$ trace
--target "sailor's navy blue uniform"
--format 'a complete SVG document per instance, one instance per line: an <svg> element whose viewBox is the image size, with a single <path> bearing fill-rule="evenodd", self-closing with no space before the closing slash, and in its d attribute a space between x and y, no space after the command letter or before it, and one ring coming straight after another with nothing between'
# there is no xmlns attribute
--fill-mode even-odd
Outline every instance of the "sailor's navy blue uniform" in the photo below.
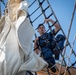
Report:
<svg viewBox="0 0 76 75"><path fill-rule="evenodd" d="M44 33L43 35L39 37L39 45L41 49L41 53L42 51L41 55L42 54L45 61L49 64L49 68L55 64L55 59L59 60L57 59L59 59L60 52L62 52L64 45L65 38L62 34L58 34L55 39L54 35L55 36L56 35L53 29L52 31L48 33ZM53 55L54 53L55 57L54 59Z"/></svg>

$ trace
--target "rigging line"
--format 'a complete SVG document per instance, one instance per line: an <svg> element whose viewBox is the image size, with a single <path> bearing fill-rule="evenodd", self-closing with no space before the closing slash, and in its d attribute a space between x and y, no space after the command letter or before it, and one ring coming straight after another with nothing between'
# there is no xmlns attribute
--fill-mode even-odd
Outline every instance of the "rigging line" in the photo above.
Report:
<svg viewBox="0 0 76 75"><path fill-rule="evenodd" d="M46 0L49 5L50 8L53 13L53 14L55 18L58 22L58 24L59 24L62 31L64 35L65 35L65 34L57 18L53 10L51 5L50 4L48 0Z"/></svg>
<svg viewBox="0 0 76 75"><path fill-rule="evenodd" d="M44 9L43 11L42 4L44 2L40 2L40 0L38 0L39 3L41 7L40 8L42 12L43 16L44 14L45 19L46 17L45 13L43 13ZM48 69L47 68L48 75L50 75L50 73ZM55 66L53 64L53 66L51 68ZM38 3L37 2L37 4L38 4ZM49 23L48 22L48 24L49 24ZM40 47L40 49L41 49L41 48Z"/></svg>
<svg viewBox="0 0 76 75"><path fill-rule="evenodd" d="M29 5L29 8L37 1L35 0Z"/></svg>
<svg viewBox="0 0 76 75"><path fill-rule="evenodd" d="M44 12L43 14L46 19L46 16ZM42 5L41 7L41 11L43 11ZM50 26L49 22L48 24L47 22L48 26ZM61 48L57 45L59 49ZM66 65L65 59L64 62ZM40 4L40 1L38 0L39 2ZM56 37L54 36L53 34L54 38ZM61 55L63 56L62 53ZM50 8L50 5L49 6ZM53 13L54 13L54 12L53 11ZM51 28L50 29L51 31ZM56 44L57 44L57 43L56 42Z"/></svg>
<svg viewBox="0 0 76 75"><path fill-rule="evenodd" d="M76 68L74 67L72 67L72 70L76 72ZM75 61L75 63L76 63L76 62Z"/></svg>
<svg viewBox="0 0 76 75"><path fill-rule="evenodd" d="M65 37L66 37L66 36L60 24L53 10L51 5L50 4L48 0L46 0L49 5L50 9L53 13L54 17L55 17L56 21L58 21L58 23L60 26L61 30ZM66 65L65 59L64 61L65 65ZM61 56L63 56L62 53Z"/></svg>
<svg viewBox="0 0 76 75"><path fill-rule="evenodd" d="M46 19L46 16L44 12L43 14ZM41 5L41 7L41 12L43 9ZM47 22L48 26L50 26L49 23L48 24ZM66 65L65 59L64 62ZM38 0L39 2L40 4L40 1ZM57 44L58 48L60 47L58 46ZM51 31L51 28L50 29ZM54 35L54 37L55 37L55 36Z"/></svg>
<svg viewBox="0 0 76 75"><path fill-rule="evenodd" d="M50 4L48 0L46 0L49 5L51 10L52 10L53 14L57 21L58 21L58 20ZM63 33L65 37L66 37L66 36L59 22L57 23L60 25L62 33ZM71 45L68 40L68 43L71 49ZM73 52L76 57L75 51L74 53L74 49L73 51ZM75 4L75 9L76 7L76 2Z"/></svg>
<svg viewBox="0 0 76 75"><path fill-rule="evenodd" d="M44 12L42 12L45 18L46 18L46 16ZM42 5L41 7L41 11L43 11ZM50 25L51 24L47 23L49 26L50 28ZM39 4L41 4L39 0L38 0L39 2ZM54 22L53 26L55 24ZM56 37L54 36L53 34L54 38ZM56 22L57 22L57 21L56 20ZM51 28L50 29L51 31Z"/></svg>
<svg viewBox="0 0 76 75"><path fill-rule="evenodd" d="M75 62L71 64L72 65L68 68L72 67L76 69L74 66L76 63L76 59Z"/></svg>
<svg viewBox="0 0 76 75"><path fill-rule="evenodd" d="M69 61L72 65L70 67L75 65L76 62L72 64L70 60L70 59L72 52L72 48L74 48L74 44L76 40L76 36L75 34L74 39L72 45L72 47L70 51L70 53L68 57L68 63L69 65ZM67 66L66 68L68 68Z"/></svg>
<svg viewBox="0 0 76 75"><path fill-rule="evenodd" d="M4 0L0 0L0 2L2 2L5 6Z"/></svg>
<svg viewBox="0 0 76 75"><path fill-rule="evenodd" d="M73 43L73 47L71 48L74 48L74 46L76 39L76 34L75 34ZM72 52L71 53L72 55Z"/></svg>
<svg viewBox="0 0 76 75"><path fill-rule="evenodd" d="M72 18L70 24L68 31L68 34L66 40L65 46L68 45L67 44L70 33L73 20L75 12L75 6L74 8L74 12L73 10ZM64 52L63 55L65 55L66 47L65 47ZM63 62L64 56L63 58L61 64ZM66 71L66 69L64 74L65 75ZM60 69L61 71L61 67L60 65ZM72 48L72 47L71 46L71 48ZM59 72L59 74L60 74L60 73Z"/></svg>
<svg viewBox="0 0 76 75"><path fill-rule="evenodd" d="M72 15L72 17L71 22L69 27L68 34L66 39L66 43L65 46L66 46L67 44L70 33L73 20L75 12L75 7ZM65 53L66 47L64 48L64 52L63 55L65 55ZM63 56L62 63L64 58ZM65 75L65 73L63 74ZM72 48L72 47L71 46L71 48ZM61 70L61 67L60 68ZM65 71L66 73L66 70ZM60 73L59 72L59 74L60 74Z"/></svg>
<svg viewBox="0 0 76 75"><path fill-rule="evenodd" d="M40 7L40 6L30 14L30 16L34 14Z"/></svg>
<svg viewBox="0 0 76 75"><path fill-rule="evenodd" d="M28 11L28 17L32 26L33 26L33 23L36 19L33 21L31 21L31 17L30 16L32 16L34 12L36 12L39 8L39 7L33 12L32 13L31 15L30 15ZM30 4L29 8L37 1L35 0ZM35 34L35 39L37 36L35 32Z"/></svg>
<svg viewBox="0 0 76 75"><path fill-rule="evenodd" d="M74 40L72 46L73 49L74 45L74 44L76 40L76 36L75 34ZM72 48L69 55L69 58L67 59L70 59L72 52ZM68 67L66 65L66 69L68 69ZM69 64L69 60L68 63L67 65Z"/></svg>
<svg viewBox="0 0 76 75"><path fill-rule="evenodd" d="M50 8L53 13L54 16L57 21L58 21L58 20L50 4L48 0L46 0L49 5ZM63 33L64 34L64 32L61 26L60 27ZM66 65L65 59L64 61L65 65ZM59 21L58 24L60 25ZM62 53L61 56L63 57ZM65 36L66 35L64 35L64 36Z"/></svg>
<svg viewBox="0 0 76 75"><path fill-rule="evenodd" d="M29 13L28 12L28 17L32 26L33 26ZM35 37L37 37L36 33L35 32Z"/></svg>
<svg viewBox="0 0 76 75"><path fill-rule="evenodd" d="M74 40L72 46L71 50L70 48L70 53L68 59L67 65L68 65L69 65L69 60L71 56L72 52L72 48L74 47L75 39L76 41L76 37L75 35ZM66 67L64 75L66 74L66 70L70 70L68 68L68 66L67 66Z"/></svg>
<svg viewBox="0 0 76 75"><path fill-rule="evenodd" d="M38 15L39 16L35 18L32 22L33 22L39 18L43 13L42 13Z"/></svg>
<svg viewBox="0 0 76 75"><path fill-rule="evenodd" d="M76 8L76 1L75 3L75 10Z"/></svg>
<svg viewBox="0 0 76 75"><path fill-rule="evenodd" d="M28 16L29 19L32 26L33 26L30 16ZM36 33L35 32L35 37L37 37ZM29 14L28 13L28 15L29 15Z"/></svg>
<svg viewBox="0 0 76 75"><path fill-rule="evenodd" d="M72 25L74 17L75 11L75 7L74 5L74 10L72 14L72 18L70 24L68 31L68 35L67 36L65 45L66 46L69 38ZM66 48L65 46L64 52L63 54L65 55ZM66 69L64 74L65 75L66 73ZM72 48L71 47L71 49L72 49ZM63 61L63 60L62 59L62 61ZM67 66L66 67L67 69Z"/></svg>
<svg viewBox="0 0 76 75"><path fill-rule="evenodd" d="M67 64L68 66L69 62L72 64L70 60L71 55L72 53L72 49L74 46L74 44L76 40L76 35L75 35L72 45L72 47L70 51L70 54L67 56L68 60L68 64Z"/></svg>

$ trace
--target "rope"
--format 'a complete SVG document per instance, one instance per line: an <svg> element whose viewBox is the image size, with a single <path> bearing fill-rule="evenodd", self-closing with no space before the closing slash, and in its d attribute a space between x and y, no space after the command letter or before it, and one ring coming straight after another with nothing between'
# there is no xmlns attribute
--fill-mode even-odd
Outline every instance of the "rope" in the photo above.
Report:
<svg viewBox="0 0 76 75"><path fill-rule="evenodd" d="M37 6L39 7L30 14L28 14L28 17L32 26L33 26L33 23L42 15L44 15L45 18L50 18L53 14L56 20L56 22L50 26L49 22L48 24L47 22L49 29L45 32L48 32L50 29L51 31L51 29L55 23L58 23L60 26L61 30L65 37L66 37L66 36L57 18L49 2L49 0L42 0L42 2L39 1L41 0L34 0L29 7L29 8L34 5L34 3L38 1L38 2L41 4ZM76 34L72 45L72 47L68 40L69 38L70 33L71 29L72 23L74 16L75 11L74 11L72 17L71 22L69 27L68 34L66 39L66 43L63 49L64 51L64 53L60 55L62 56L62 58L60 62L62 63L60 64L62 64L64 60L64 65L65 63L66 67L65 72L61 73L63 74L60 73L62 65L60 66L59 73L61 75L65 74L64 75L66 74L66 69L68 71L69 75L71 75L68 69L69 69L68 66L69 63L71 63L70 60L70 58L72 54L72 52L75 56L76 58L76 55L73 49L76 37ZM31 18L32 15L38 10L40 9L38 8L40 8L42 12L32 21ZM66 46L68 46L69 44L70 50L70 54L68 56L65 52L66 50ZM46 16L45 12L49 7L52 12L50 15ZM48 4L48 6L44 9L43 10L42 4L46 1ZM66 65L65 59L66 58L68 58L68 64ZM76 63L76 61L70 66L70 67L75 65ZM75 9L76 11L76 1L75 3ZM35 35L35 39L37 37L36 33ZM66 54L66 55L64 58L64 54ZM2 3L5 5L5 3L3 2ZM0 0L1 1L2 1L4 0ZM50 75L49 72L48 74ZM1 8L0 10L1 12ZM43 23L44 25L44 22Z"/></svg>
<svg viewBox="0 0 76 75"><path fill-rule="evenodd" d="M71 29L74 17L75 12L75 8L74 6L74 10L72 16L72 17L69 28L68 33L66 40L65 46L66 46L68 41ZM65 47L63 55L65 56L66 47ZM65 75L66 73L66 69L64 74ZM64 58L63 56L62 63ZM67 70L67 65L66 68ZM71 47L71 49L72 49L72 48ZM61 68L60 67L60 69L61 69Z"/></svg>
<svg viewBox="0 0 76 75"><path fill-rule="evenodd" d="M33 23L42 15L44 15L45 18L48 18L52 16L53 14L55 18L59 25L60 25L62 33L63 33L65 37L66 37L66 36L60 24L59 23L57 18L49 2L49 0L43 0L40 2L40 0L35 0L31 5L30 7L36 2L38 1L39 3L38 7L39 5L39 7L29 15L29 17L33 15L39 8L41 9L42 13L37 16L32 22L30 17L30 21L32 24L33 27ZM68 46L69 44L69 46L72 50L72 52L69 56L66 54L66 57L63 57L65 56L61 54L61 55L63 58L62 57L63 61L60 62L63 62L64 61L65 66L66 65L65 58L67 58L68 58L68 62L70 62L69 57L72 53L73 53L76 57L76 55L73 49L73 48L69 42L67 38L66 39L67 43L66 44L64 47L65 50L67 45ZM49 16L46 16L45 12L49 7L52 12ZM46 1L47 1L48 5L45 9L43 9L42 4ZM49 31L53 25L51 27L48 22L48 25L50 29L46 30ZM69 32L68 30L68 34L70 34L70 30ZM72 27L69 27L69 31L71 28ZM75 3L75 7L76 9L76 5ZM35 35L37 38L36 34ZM44 25L44 22L43 23ZM69 37L68 36L68 38L69 38ZM64 53L65 53L65 52L64 51ZM68 72L69 72L69 71L68 70ZM63 72L63 74L64 74L64 73Z"/></svg>
<svg viewBox="0 0 76 75"><path fill-rule="evenodd" d="M57 21L58 21L58 20L51 6L51 5L48 0L46 0L50 7L51 11L52 11L54 16ZM63 33L65 37L66 37L66 36L59 22L57 23L60 25L62 33ZM71 49L71 45L67 39L68 44L70 47ZM75 56L76 56L75 52L73 51L75 50L72 50ZM75 9L76 7L76 2L75 4ZM66 64L65 63L65 65L66 65Z"/></svg>
<svg viewBox="0 0 76 75"><path fill-rule="evenodd" d="M60 26L61 30L65 37L66 37L66 36L60 24L53 10L51 5L48 0L46 0L49 5L49 7L53 14L56 20L57 21L58 21L58 23ZM64 61L65 66L66 64L65 59ZM62 53L61 56L63 57Z"/></svg>
<svg viewBox="0 0 76 75"><path fill-rule="evenodd" d="M40 7L42 12L43 12L44 17L47 18L45 13L42 11L44 11L42 7L40 4L41 7ZM49 23L47 23L50 30L52 30L50 27ZM57 43L56 44L58 47L60 49ZM39 0L37 1L39 1L39 5L40 3L41 4ZM53 24L54 25L57 21ZM53 34L54 38L56 37L54 36ZM52 66L53 67L56 65Z"/></svg>
<svg viewBox="0 0 76 75"><path fill-rule="evenodd" d="M68 64L67 65L69 65L69 60L72 54L72 49L74 46L74 44L76 40L76 34L73 41L72 48L70 49L70 53L68 59ZM64 75L66 75L66 71L68 68L68 66L66 66L65 72ZM74 67L75 62L74 64L72 64Z"/></svg>

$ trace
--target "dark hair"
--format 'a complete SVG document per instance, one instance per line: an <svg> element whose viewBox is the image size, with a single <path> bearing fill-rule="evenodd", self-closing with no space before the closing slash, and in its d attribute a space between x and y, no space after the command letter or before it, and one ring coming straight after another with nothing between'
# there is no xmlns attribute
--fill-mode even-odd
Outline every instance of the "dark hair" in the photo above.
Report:
<svg viewBox="0 0 76 75"><path fill-rule="evenodd" d="M35 29L37 29L41 26L42 26L46 27L42 24L39 24L37 28Z"/></svg>

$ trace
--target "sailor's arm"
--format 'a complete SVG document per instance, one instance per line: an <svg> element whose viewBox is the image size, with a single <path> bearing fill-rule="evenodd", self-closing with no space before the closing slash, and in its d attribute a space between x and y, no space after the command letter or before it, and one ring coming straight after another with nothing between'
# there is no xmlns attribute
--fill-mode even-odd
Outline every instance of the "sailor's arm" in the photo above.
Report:
<svg viewBox="0 0 76 75"><path fill-rule="evenodd" d="M60 30L60 25L58 23L56 23L52 19L46 19L44 20L45 22L51 22L52 24L54 24L55 28L54 30L56 34ZM54 23L55 23L55 24Z"/></svg>

